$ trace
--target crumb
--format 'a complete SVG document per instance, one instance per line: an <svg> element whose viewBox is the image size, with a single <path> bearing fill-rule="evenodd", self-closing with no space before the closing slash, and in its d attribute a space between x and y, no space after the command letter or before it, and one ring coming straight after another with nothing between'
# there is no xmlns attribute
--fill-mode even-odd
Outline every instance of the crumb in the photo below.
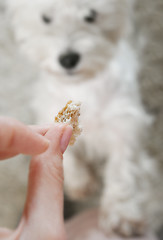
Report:
<svg viewBox="0 0 163 240"><path fill-rule="evenodd" d="M80 111L81 103L76 103L72 101L68 101L66 105L58 114L55 118L55 122L61 123L66 123L71 125L73 129L73 132L70 141L69 145L73 145L75 143L76 139L81 133L82 130L81 129L79 125L79 121Z"/></svg>

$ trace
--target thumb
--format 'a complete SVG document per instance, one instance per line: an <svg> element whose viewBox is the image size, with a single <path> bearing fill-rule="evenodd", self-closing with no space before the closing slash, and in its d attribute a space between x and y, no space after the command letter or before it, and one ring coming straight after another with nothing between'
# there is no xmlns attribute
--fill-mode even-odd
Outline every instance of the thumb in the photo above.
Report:
<svg viewBox="0 0 163 240"><path fill-rule="evenodd" d="M63 157L62 155L65 150L66 149L72 134L72 128L67 125L55 125L46 133L45 137L50 141L50 145L47 151L42 154L36 156L32 158L30 166L29 179L27 198L24 212L22 221L25 225L23 232L24 237L20 239L55 239L64 239L63 236L65 233L64 227L63 212L63 168L62 161Z"/></svg>

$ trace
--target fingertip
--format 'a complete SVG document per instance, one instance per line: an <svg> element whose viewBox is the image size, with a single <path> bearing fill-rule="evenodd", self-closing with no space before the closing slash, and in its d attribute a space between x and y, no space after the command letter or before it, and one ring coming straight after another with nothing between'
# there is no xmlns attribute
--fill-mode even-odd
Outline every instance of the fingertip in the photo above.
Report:
<svg viewBox="0 0 163 240"><path fill-rule="evenodd" d="M67 147L69 143L72 133L72 127L70 125L66 124L55 124L54 126L49 129L45 135L46 138L50 141L50 145L49 149L53 151L54 154L59 153L63 154Z"/></svg>
<svg viewBox="0 0 163 240"><path fill-rule="evenodd" d="M50 143L50 142L47 138L43 137L42 138L41 136L42 140L41 153L45 152L49 147Z"/></svg>
<svg viewBox="0 0 163 240"><path fill-rule="evenodd" d="M35 139L34 137L33 142L27 144L23 153L25 153L33 156L44 153L45 152L46 152L49 147L50 143L50 141L46 138L42 136L39 134L35 134ZM29 154L28 152L29 150Z"/></svg>

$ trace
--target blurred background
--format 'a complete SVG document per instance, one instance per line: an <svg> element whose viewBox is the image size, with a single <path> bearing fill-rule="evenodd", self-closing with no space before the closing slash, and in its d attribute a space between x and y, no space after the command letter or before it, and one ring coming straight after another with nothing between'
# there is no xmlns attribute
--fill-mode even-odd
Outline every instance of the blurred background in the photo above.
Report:
<svg viewBox="0 0 163 240"><path fill-rule="evenodd" d="M147 110L155 114L156 120L148 144L151 154L163 160L163 84L163 0L137 0L135 11L135 27L137 32L142 32L146 37L147 41L141 57L142 61L142 68L140 74L140 84L143 100ZM30 101L31 97L30 92L32 85L38 77L38 70L27 61L19 52L15 42L12 30L6 13L5 4L5 0L0 0L0 115L8 116L16 118L25 123L30 124L35 122L34 115L30 107ZM25 199L28 170L29 161L27 157L20 156L13 159L11 159L0 163L0 225L14 228L17 224L20 218ZM81 205L67 201L66 199L65 206L65 217L68 218L80 208L81 210ZM160 231L160 239L163 239L163 235Z"/></svg>

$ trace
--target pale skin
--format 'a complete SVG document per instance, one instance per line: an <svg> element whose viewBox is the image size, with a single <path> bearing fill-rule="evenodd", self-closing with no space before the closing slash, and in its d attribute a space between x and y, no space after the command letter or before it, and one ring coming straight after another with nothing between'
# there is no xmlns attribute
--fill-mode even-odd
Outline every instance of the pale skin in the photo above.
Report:
<svg viewBox="0 0 163 240"><path fill-rule="evenodd" d="M27 240L31 239L35 240L37 239L41 240L45 239L50 240L62 240L66 239L63 215L63 171L62 166L63 154L67 147L72 133L72 128L67 125L55 125L38 127L36 126L26 126L16 120L5 118L0 118L0 160L5 159L16 155L20 153L32 155L30 166L28 185L28 192L24 211L19 225L17 229L13 231L6 229L0 229L0 240Z"/></svg>
<svg viewBox="0 0 163 240"><path fill-rule="evenodd" d="M74 220L69 222L65 225L63 217L63 154L67 147L72 134L72 129L70 126L63 124L56 124L41 126L27 126L21 123L16 120L3 117L0 117L0 160L6 159L21 153L30 155L32 156L30 164L27 196L23 214L19 224L16 230L11 230L3 228L0 228L0 240L62 240L76 240L76 238L82 240L95 240L100 238L100 240L106 240L108 239L101 231L98 227L98 211L87 211L84 215L80 215ZM119 240L119 238L113 238L115 237L109 239ZM88 237L84 234L88 232ZM154 238L150 238L150 240L155 240ZM89 234L91 230L92 235ZM146 240L144 237L142 240Z"/></svg>

